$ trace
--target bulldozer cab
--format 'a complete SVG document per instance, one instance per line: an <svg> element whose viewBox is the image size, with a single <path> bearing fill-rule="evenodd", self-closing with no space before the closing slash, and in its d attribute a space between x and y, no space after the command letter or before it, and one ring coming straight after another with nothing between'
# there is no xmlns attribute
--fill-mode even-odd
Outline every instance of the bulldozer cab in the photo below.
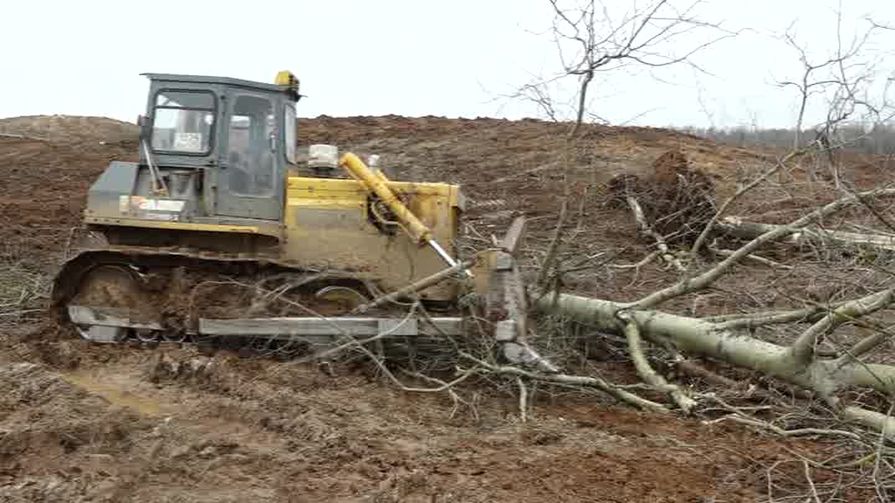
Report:
<svg viewBox="0 0 895 503"><path fill-rule="evenodd" d="M282 220L287 165L295 163L296 147L295 104L299 99L297 79L284 71L273 85L231 78L162 74L145 74L151 81L146 117L141 120L141 165L155 165L162 173L174 170L196 170L201 174L190 178L199 178L204 206L209 216L273 220ZM172 196L177 197L177 187L172 187Z"/></svg>

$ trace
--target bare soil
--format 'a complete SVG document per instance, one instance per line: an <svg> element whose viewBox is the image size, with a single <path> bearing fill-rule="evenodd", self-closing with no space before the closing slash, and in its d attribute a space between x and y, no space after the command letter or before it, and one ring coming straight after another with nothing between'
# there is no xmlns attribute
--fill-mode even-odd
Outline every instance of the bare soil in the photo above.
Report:
<svg viewBox="0 0 895 503"><path fill-rule="evenodd" d="M739 426L637 412L602 397L536 393L531 419L520 422L515 397L474 382L465 391L470 403L456 408L448 396L411 394L397 390L364 365L328 368L220 353L208 358L191 349L164 344L156 349L94 346L60 333L38 298L23 306L21 315L0 318L0 501L463 501L753 501L765 499L770 483L776 496L805 493L802 457L831 456L837 447L822 441L780 439ZM379 153L399 178L461 183L470 199L465 250L480 246L503 232L513 216L522 212L532 220L522 259L529 265L539 264L562 198L569 197L574 218L561 259L570 260L602 253L618 262L635 262L650 252L625 208L609 205L606 184L618 174L652 176L654 160L670 150L681 152L714 186L716 197L724 197L765 165L765 156L662 129L589 127L580 141L569 145L564 125L530 121L390 117L312 118L299 125L300 143L334 143L362 154ZM78 226L88 186L111 161L136 157L135 126L99 118L32 117L0 120L0 135L0 260L20 283L52 277L64 253L73 228ZM585 269L564 277L565 289L626 300L668 281L672 274L652 264L632 279L632 271L611 276ZM763 305L792 301L786 294L814 280L810 270L782 273L757 266L745 266L732 273L734 284L759 293ZM737 292L709 291L695 303L670 307L700 314L741 309L759 302ZM804 202L791 197L777 209L780 219L829 195L804 192ZM760 191L737 206L748 215L768 211L770 193ZM631 380L631 369L608 358L598 367L609 379ZM860 170L865 180L874 180L875 167ZM815 482L835 476L816 469ZM775 480L768 481L769 466L775 466Z"/></svg>

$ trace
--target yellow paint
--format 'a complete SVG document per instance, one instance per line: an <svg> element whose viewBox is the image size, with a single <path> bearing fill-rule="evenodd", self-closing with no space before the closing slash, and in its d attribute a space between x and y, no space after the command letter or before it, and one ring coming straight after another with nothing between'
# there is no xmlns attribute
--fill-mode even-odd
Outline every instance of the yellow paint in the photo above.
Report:
<svg viewBox="0 0 895 503"><path fill-rule="evenodd" d="M319 197L321 198L293 199L288 202L288 207L315 207L338 208L344 209L353 208L358 209L356 208L365 209L365 201L356 201L337 198L333 198Z"/></svg>
<svg viewBox="0 0 895 503"><path fill-rule="evenodd" d="M85 219L86 223L96 224L151 228L182 231L217 232L251 234L261 234L279 237L279 233L270 228L263 228L259 226L215 224L175 221L125 218L92 217L88 215Z"/></svg>
<svg viewBox="0 0 895 503"><path fill-rule="evenodd" d="M442 260L428 247L421 247L400 228L389 234L377 228L368 212L368 191L360 180L302 177L289 177L287 181L287 200L284 216L286 239L281 255L283 259L314 267L356 270L371 278L378 279L381 289L392 290L404 286L409 282L434 273L444 268ZM388 186L417 218L432 232L432 236L452 253L452 244L457 235L457 223L463 199L457 186L440 183L421 183L389 181ZM445 282L425 291L429 298L445 300L455 298L455 285Z"/></svg>
<svg viewBox="0 0 895 503"><path fill-rule="evenodd" d="M356 193L360 197L366 198L367 192L362 183L353 179L315 178L298 176L288 177L287 186L289 191L301 191L331 193L336 192L343 193L347 192ZM457 206L462 198L458 186L442 183L428 183L406 182L388 180L388 186L391 190L404 193L438 196L448 198L451 206Z"/></svg>

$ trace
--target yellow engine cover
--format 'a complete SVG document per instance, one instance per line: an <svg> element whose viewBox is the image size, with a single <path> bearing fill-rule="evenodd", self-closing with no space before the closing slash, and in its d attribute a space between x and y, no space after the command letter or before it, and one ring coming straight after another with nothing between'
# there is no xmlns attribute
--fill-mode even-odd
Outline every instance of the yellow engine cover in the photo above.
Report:
<svg viewBox="0 0 895 503"><path fill-rule="evenodd" d="M303 266L357 271L379 283L384 290L393 290L444 269L446 265L429 247L421 246L411 240L403 230L393 225L381 224L381 213L371 209L369 194L360 182L352 179L289 177L284 220L285 234L281 252L286 261L299 263ZM389 187L396 192L408 207L433 233L433 237L453 255L460 214L465 202L458 186L440 183L389 182ZM446 282L423 291L421 297L432 300L451 300L456 296L455 285Z"/></svg>

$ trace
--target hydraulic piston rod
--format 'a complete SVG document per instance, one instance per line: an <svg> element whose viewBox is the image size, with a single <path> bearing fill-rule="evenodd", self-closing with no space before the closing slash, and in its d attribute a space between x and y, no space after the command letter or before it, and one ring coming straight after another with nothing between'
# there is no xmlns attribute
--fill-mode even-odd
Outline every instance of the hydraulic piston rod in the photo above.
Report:
<svg viewBox="0 0 895 503"><path fill-rule="evenodd" d="M412 239L421 245L429 245L443 261L450 267L455 267L459 263L432 237L432 231L416 217L389 187L387 178L380 172L373 172L359 157L352 153L344 153L340 160L340 165L348 171L353 177L362 182L369 191L379 197L382 202L391 210L402 227Z"/></svg>

